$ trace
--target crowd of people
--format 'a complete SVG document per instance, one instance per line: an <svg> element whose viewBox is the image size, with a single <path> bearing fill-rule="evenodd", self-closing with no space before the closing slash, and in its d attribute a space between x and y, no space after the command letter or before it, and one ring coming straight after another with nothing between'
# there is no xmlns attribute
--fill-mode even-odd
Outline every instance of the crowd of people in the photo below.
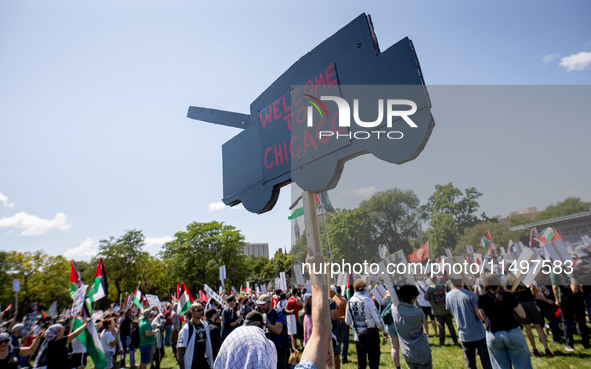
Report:
<svg viewBox="0 0 591 369"><path fill-rule="evenodd" d="M90 323L95 324L106 362L106 369L132 366L160 368L166 346L170 346L180 369L212 368L219 369L249 368L290 369L331 367L340 369L341 364L349 362L349 343L351 330L356 350L357 368L379 368L381 347L390 339L392 364L399 369L402 357L409 368L433 368L432 348L428 340L430 319L439 346L444 346L446 337L451 338L452 345L462 346L466 368L476 368L479 360L483 368L532 368L532 357L544 357L551 359L554 355L548 347L548 339L565 344L564 352L575 351L573 334L580 335L583 349L590 349L586 313L591 313L591 258L587 247L576 247L576 265L571 274L540 273L528 288L511 275L498 275L490 272L468 279L443 274L436 277L434 283L419 281L414 285L400 285L379 298L370 294L366 279L356 279L353 285L354 293L347 301L340 286L327 286L322 276L311 274L310 292L301 287L288 291L276 290L271 294L221 295L221 299L193 303L185 316L179 316L177 304L168 303L162 311L158 305L140 310L132 308L121 311L108 311L94 323L89 319L74 329L70 320L42 318L27 332L23 332L24 325L13 319L0 323L0 369L33 368L85 368L88 354L86 347L78 337ZM308 263L323 263L322 256L309 250ZM534 328L544 351L538 348L533 332ZM135 349L139 350L140 362L135 362Z"/></svg>

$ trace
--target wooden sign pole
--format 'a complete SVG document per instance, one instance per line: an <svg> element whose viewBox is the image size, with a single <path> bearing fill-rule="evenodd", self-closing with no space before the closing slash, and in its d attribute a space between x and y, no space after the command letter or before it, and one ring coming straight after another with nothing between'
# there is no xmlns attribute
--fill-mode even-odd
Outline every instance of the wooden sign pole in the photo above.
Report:
<svg viewBox="0 0 591 369"><path fill-rule="evenodd" d="M514 293L516 289L519 285L521 282L523 278L527 273L520 273L520 275L517 279L511 290L511 293ZM534 253L533 252L528 261L528 265L530 264L533 259L538 255Z"/></svg>
<svg viewBox="0 0 591 369"><path fill-rule="evenodd" d="M465 285L468 289L468 290L472 292L472 289L468 280L463 271L462 269L461 271L461 275ZM455 258L455 257L451 256L453 257L451 258L454 263L454 264L458 264ZM453 270L453 265L452 268Z"/></svg>
<svg viewBox="0 0 591 369"><path fill-rule="evenodd" d="M320 237L320 233L318 225L314 194L305 190L302 195L305 227L306 232L307 244L313 251L322 254L322 249ZM333 356L333 362L335 359L332 353L332 337L328 337L329 341L329 357ZM326 283L328 291L328 296L330 296L330 278L328 274L326 276ZM331 320L330 311L326 318ZM327 364L327 368L332 368L332 367Z"/></svg>

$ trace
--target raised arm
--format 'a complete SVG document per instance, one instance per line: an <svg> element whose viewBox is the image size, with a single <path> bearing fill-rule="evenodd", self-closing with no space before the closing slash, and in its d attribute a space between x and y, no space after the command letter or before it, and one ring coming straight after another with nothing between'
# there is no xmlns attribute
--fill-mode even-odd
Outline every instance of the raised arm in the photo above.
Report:
<svg viewBox="0 0 591 369"><path fill-rule="evenodd" d="M70 333L67 337L67 344L70 344L74 338L75 338L85 330L91 320L92 319L88 318L83 325L74 331Z"/></svg>
<svg viewBox="0 0 591 369"><path fill-rule="evenodd" d="M45 332L45 330L42 330L36 337L31 346L27 347L21 347L18 357L24 357L29 356L35 353Z"/></svg>
<svg viewBox="0 0 591 369"><path fill-rule="evenodd" d="M314 329L310 338L302 354L302 360L306 359L312 362L318 368L325 368L327 360L329 348L331 341L331 325L329 309L330 309L325 275L310 273L312 296L312 320ZM310 265L317 264L317 270L321 270L324 260L321 254L317 252L315 253L308 247L308 256L306 260Z"/></svg>

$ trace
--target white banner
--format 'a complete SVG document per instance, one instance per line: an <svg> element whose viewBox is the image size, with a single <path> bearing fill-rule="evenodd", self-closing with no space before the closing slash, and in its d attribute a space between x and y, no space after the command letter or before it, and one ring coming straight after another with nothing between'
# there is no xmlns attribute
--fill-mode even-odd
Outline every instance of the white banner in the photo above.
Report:
<svg viewBox="0 0 591 369"><path fill-rule="evenodd" d="M150 308L154 306L159 307L160 309L161 303L157 295L146 294L146 297L148 301L149 305Z"/></svg>
<svg viewBox="0 0 591 369"><path fill-rule="evenodd" d="M218 302L223 306L225 303L223 299L214 291L207 285L204 285L204 290L208 297L212 298Z"/></svg>
<svg viewBox="0 0 591 369"><path fill-rule="evenodd" d="M77 289L72 305L71 312L71 317L75 317L81 314L82 312L83 306L88 285L83 285Z"/></svg>

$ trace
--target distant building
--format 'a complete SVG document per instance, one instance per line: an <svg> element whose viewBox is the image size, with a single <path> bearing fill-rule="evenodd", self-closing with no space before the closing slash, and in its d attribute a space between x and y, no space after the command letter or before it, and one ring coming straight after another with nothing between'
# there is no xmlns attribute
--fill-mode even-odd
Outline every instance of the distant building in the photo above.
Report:
<svg viewBox="0 0 591 369"><path fill-rule="evenodd" d="M269 257L269 248L268 243L247 243L243 248L242 254L247 255L262 256L268 259Z"/></svg>
<svg viewBox="0 0 591 369"><path fill-rule="evenodd" d="M532 220L542 211L538 211L536 207L530 207L523 209L523 213L519 213L515 211L509 212L506 217L497 216L493 216L492 218L496 218L501 222L508 223L508 219L513 218L518 216L522 216L530 219Z"/></svg>

